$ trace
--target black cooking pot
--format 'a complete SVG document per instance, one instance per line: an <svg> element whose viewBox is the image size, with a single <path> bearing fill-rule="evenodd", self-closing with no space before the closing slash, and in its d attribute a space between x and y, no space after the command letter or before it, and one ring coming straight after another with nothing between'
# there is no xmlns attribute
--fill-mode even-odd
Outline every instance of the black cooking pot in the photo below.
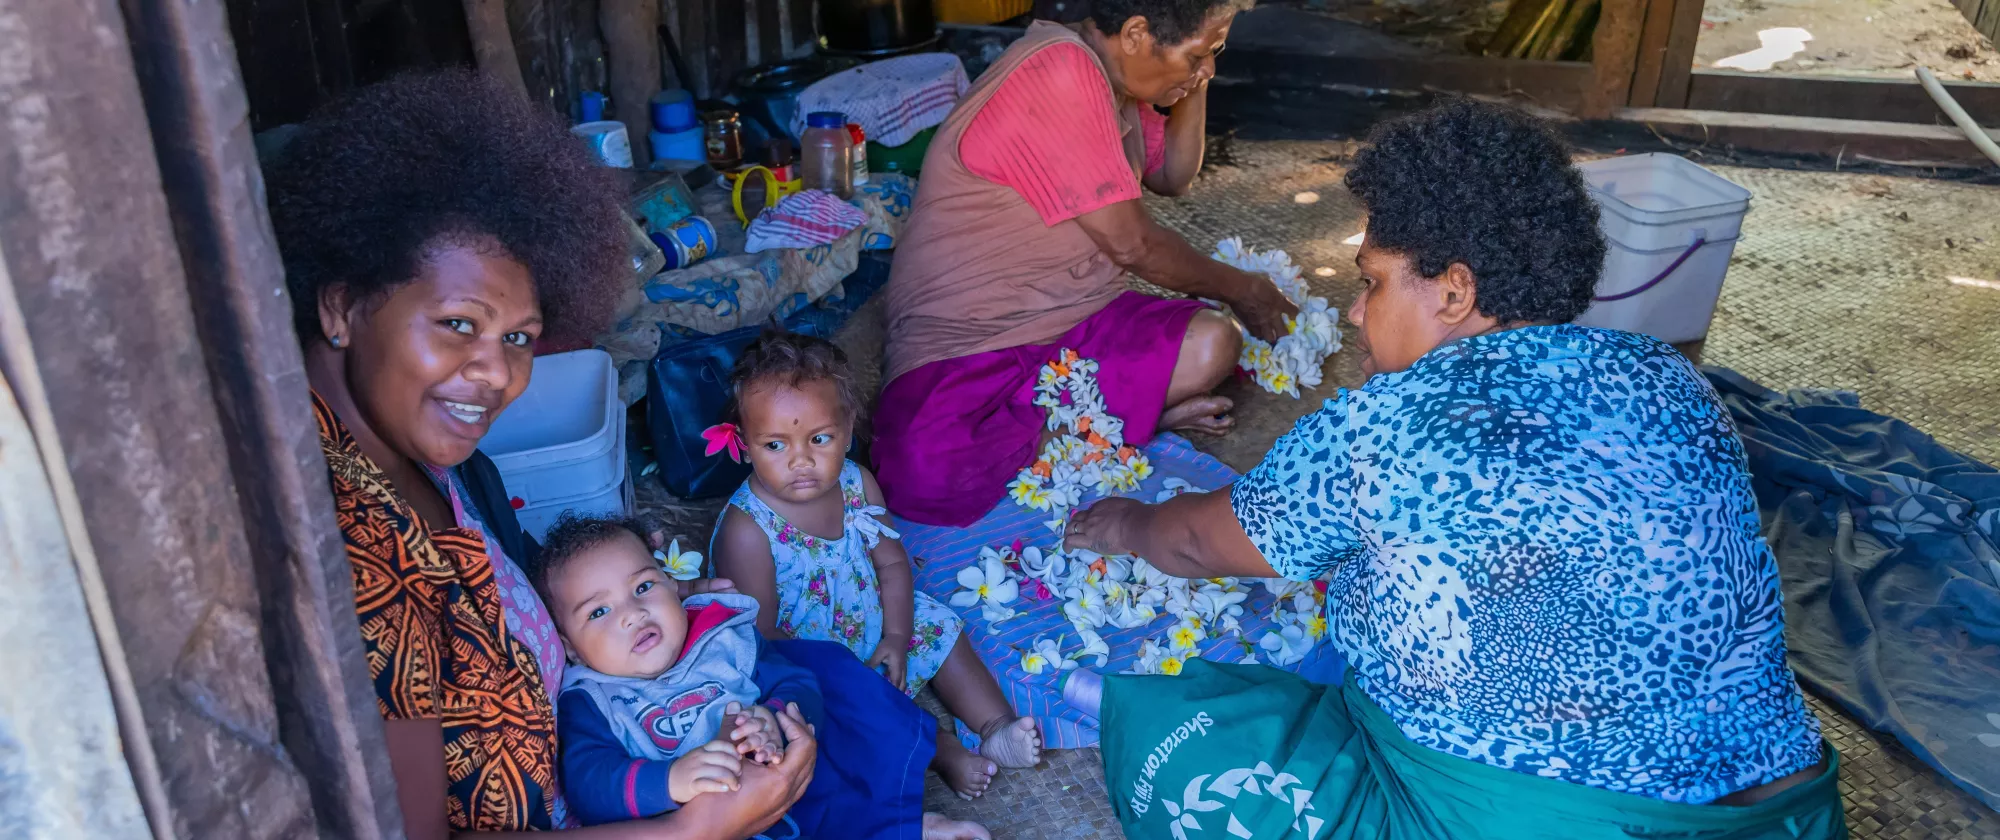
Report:
<svg viewBox="0 0 2000 840"><path fill-rule="evenodd" d="M853 54L891 53L924 44L937 36L936 19L931 0L819 0L818 26L827 50Z"/></svg>

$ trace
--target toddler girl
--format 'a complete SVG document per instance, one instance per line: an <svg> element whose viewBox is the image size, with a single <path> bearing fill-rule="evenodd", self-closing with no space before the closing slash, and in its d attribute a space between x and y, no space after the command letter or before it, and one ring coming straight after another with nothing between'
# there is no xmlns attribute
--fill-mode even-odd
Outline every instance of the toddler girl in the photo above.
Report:
<svg viewBox="0 0 2000 840"><path fill-rule="evenodd" d="M732 373L737 424L711 430L745 449L754 471L723 512L711 552L719 572L760 603L758 627L767 637L821 639L842 644L910 695L929 681L948 710L981 736L980 756L965 750L954 738L942 737L932 766L962 798L982 795L998 767L1030 767L1038 762L1042 738L1036 721L1015 714L994 678L961 634L961 621L951 609L914 590L910 560L889 522L873 474L846 458L860 406L860 395L844 354L829 341L773 331L748 347Z"/></svg>

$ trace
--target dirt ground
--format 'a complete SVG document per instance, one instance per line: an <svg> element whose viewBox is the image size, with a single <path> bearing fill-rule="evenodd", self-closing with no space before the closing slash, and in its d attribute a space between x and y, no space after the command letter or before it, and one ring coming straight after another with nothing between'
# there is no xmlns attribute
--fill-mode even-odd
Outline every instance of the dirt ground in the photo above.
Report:
<svg viewBox="0 0 2000 840"><path fill-rule="evenodd" d="M1921 63L1946 78L2000 83L2000 52L1947 0L1706 0L1694 64L1710 68L1723 59L1760 48L1760 31L1792 27L1803 28L1813 36L1804 49L1765 72L1903 78ZM1239 20L1231 41L1301 47L1300 39L1326 42L1333 53L1470 55L1505 17L1508 0L1267 0ZM1330 22L1313 26L1310 17Z"/></svg>
<svg viewBox="0 0 2000 840"><path fill-rule="evenodd" d="M1803 51L1773 68L1774 73L1908 78L1917 64L1928 66L1945 78L2000 83L2000 52L1947 0L1706 0L1696 54L1696 67L1708 67L1723 59L1759 48L1759 31L1785 27L1803 28L1813 36Z"/></svg>

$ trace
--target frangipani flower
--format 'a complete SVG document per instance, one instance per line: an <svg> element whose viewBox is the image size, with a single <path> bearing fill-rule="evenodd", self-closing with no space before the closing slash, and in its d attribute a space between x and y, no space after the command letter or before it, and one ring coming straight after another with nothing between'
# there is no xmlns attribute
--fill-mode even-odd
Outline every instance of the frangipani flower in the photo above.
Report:
<svg viewBox="0 0 2000 840"><path fill-rule="evenodd" d="M1021 666L1023 671L1029 674L1038 675L1051 668L1059 671L1073 669L1078 666L1074 660L1063 656L1060 651L1061 636L1055 639L1042 638L1034 642L1030 648L1022 653Z"/></svg>
<svg viewBox="0 0 2000 840"><path fill-rule="evenodd" d="M1310 649L1312 642L1306 636L1306 632L1296 625L1289 625L1267 633L1259 642L1259 647L1264 651L1266 660L1272 665L1286 667L1301 661Z"/></svg>
<svg viewBox="0 0 2000 840"><path fill-rule="evenodd" d="M1182 671L1186 656L1180 657L1169 657L1161 661L1158 666L1158 674L1177 677Z"/></svg>
<svg viewBox="0 0 2000 840"><path fill-rule="evenodd" d="M1109 647L1102 638L1094 629L1080 625L1073 625L1074 629L1078 632L1081 649L1069 655L1072 660L1080 660L1085 657L1096 656L1095 666L1101 668L1108 662L1109 654Z"/></svg>
<svg viewBox="0 0 2000 840"><path fill-rule="evenodd" d="M1240 591L1229 591L1219 586L1209 585L1196 592L1191 600L1192 612L1200 617L1204 625L1216 627L1224 633L1238 628L1243 609L1241 605L1248 597L1247 593Z"/></svg>
<svg viewBox="0 0 2000 840"><path fill-rule="evenodd" d="M1161 663L1170 657L1165 647L1154 640L1148 639L1141 642L1138 658L1130 669L1125 673L1141 675L1151 675L1160 673Z"/></svg>
<svg viewBox="0 0 2000 840"><path fill-rule="evenodd" d="M1164 502L1183 493L1195 490L1192 484L1182 479L1175 477L1169 477L1162 484L1162 489L1156 496L1155 503Z"/></svg>
<svg viewBox="0 0 2000 840"><path fill-rule="evenodd" d="M1066 617L1075 624L1094 628L1104 626L1107 622L1107 605L1101 591L1091 585L1082 585L1073 589L1069 600L1064 605L1063 610Z"/></svg>
<svg viewBox="0 0 2000 840"><path fill-rule="evenodd" d="M1184 619L1182 623L1170 630L1168 636L1170 650L1175 654L1186 654L1196 651L1201 642L1208 637L1200 621Z"/></svg>
<svg viewBox="0 0 2000 840"><path fill-rule="evenodd" d="M950 597L952 606L964 608L977 604L981 606L985 618L990 622L1002 621L1015 615L1015 611L1005 605L1016 601L1019 595L1019 584L1011 579L1003 563L995 557L984 557L977 564L961 570L955 578L963 589Z"/></svg>
<svg viewBox="0 0 2000 840"><path fill-rule="evenodd" d="M702 569L703 555L697 552L682 551L676 538L665 551L653 551L654 557L669 576L676 580L692 580L699 577Z"/></svg>

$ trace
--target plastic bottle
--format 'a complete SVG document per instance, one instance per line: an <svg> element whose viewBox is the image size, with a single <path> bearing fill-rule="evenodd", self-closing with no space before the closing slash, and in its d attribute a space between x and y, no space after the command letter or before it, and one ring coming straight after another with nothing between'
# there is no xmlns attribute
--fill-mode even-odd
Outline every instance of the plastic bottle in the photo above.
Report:
<svg viewBox="0 0 2000 840"><path fill-rule="evenodd" d="M865 133L862 127L855 123L849 123L847 127L850 133L853 144L851 152L853 174L852 183L858 188L868 183L870 175L867 161Z"/></svg>
<svg viewBox="0 0 2000 840"><path fill-rule="evenodd" d="M801 138L800 170L804 188L827 191L843 199L851 197L854 189L852 159L853 140L848 130L845 115L839 112L812 112L807 119L807 128Z"/></svg>

